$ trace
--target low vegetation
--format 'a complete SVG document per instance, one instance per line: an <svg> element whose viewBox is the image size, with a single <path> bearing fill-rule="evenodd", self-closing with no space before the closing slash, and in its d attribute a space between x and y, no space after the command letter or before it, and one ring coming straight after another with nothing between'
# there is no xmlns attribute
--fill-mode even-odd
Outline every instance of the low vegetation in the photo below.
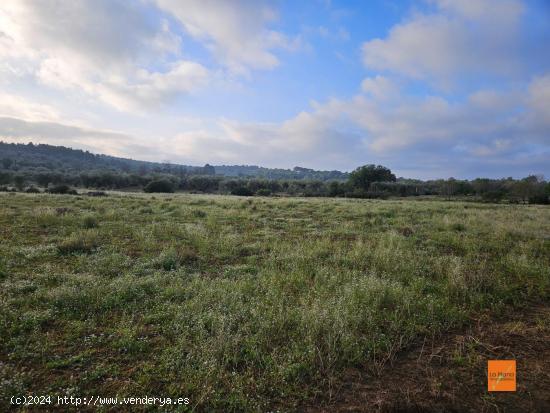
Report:
<svg viewBox="0 0 550 413"><path fill-rule="evenodd" d="M339 197L373 199L386 199L392 197L438 196L447 199L457 199L490 202L544 204L550 204L550 183L541 176L532 175L521 179L495 179L479 178L471 180L460 180L452 178L425 181L395 176L388 168L378 165L366 165L358 167L351 173L336 171L318 171L297 166L292 169L272 169L255 166L214 166L206 164L202 167L140 161L95 154L63 147L44 145L4 143L0 141L0 192L19 191L35 192L42 188L47 192L58 194L77 194L77 188L143 191L149 193L167 193L178 192L228 194L243 196L264 196L277 195L315 197ZM87 194L102 193L96 191Z"/></svg>
<svg viewBox="0 0 550 413"><path fill-rule="evenodd" d="M131 395L149 394L189 398L197 411L262 411L291 408L330 389L348 367L376 370L414 339L458 326L483 309L497 313L504 308L517 307L530 300L550 299L550 209L544 206L483 204L437 201L396 201L301 198L248 198L179 194L161 195L131 194L96 197L21 193L0 195L0 383L0 404L8 393Z"/></svg>

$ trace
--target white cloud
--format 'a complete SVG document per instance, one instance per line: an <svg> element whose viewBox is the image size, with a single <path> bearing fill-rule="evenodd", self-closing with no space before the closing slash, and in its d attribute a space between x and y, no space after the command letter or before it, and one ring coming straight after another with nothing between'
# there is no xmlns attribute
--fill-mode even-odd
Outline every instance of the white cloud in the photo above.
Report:
<svg viewBox="0 0 550 413"><path fill-rule="evenodd" d="M5 117L0 120L0 135L22 141L30 138L117 155L160 161L166 160L194 164L214 163L257 164L274 167L299 165L313 167L339 168L348 170L365 163L380 163L390 166L401 174L423 177L436 177L448 170L450 175L469 176L472 164L493 174L518 176L529 171L544 172L544 163L550 161L550 143L547 136L548 124L547 95L548 77L535 78L523 91L505 93L487 89L477 91L461 102L452 102L438 96L412 97L398 93L389 98L385 94L381 99L373 94L361 94L349 99L333 99L323 103L314 103L310 109L280 123L246 122L224 119L187 122L187 131L171 134L159 133L154 142L148 139L145 132L140 136L68 125L57 122L29 122ZM538 156L531 153L532 145L539 145ZM501 101L495 108L492 102Z"/></svg>
<svg viewBox="0 0 550 413"><path fill-rule="evenodd" d="M36 143L47 143L55 145L62 145L77 148L87 149L99 153L106 153L114 155L123 156L134 146L141 146L133 138L125 134L112 131L87 128L79 126L66 124L58 122L36 121L30 121L9 117L0 116L0 137L5 141L25 143L32 141Z"/></svg>
<svg viewBox="0 0 550 413"><path fill-rule="evenodd" d="M393 81L386 77L379 75L373 77L365 78L361 84L361 89L364 93L369 94L374 97L381 100L388 99L394 97L398 92L398 88Z"/></svg>
<svg viewBox="0 0 550 413"><path fill-rule="evenodd" d="M326 163L346 170L362 163L384 161L404 169L406 165L436 165L440 168L448 168L450 163L455 164L455 173L467 174L464 164L483 158L480 162L505 163L506 159L526 167L527 152L532 145L543 145L546 149L540 151L539 164L544 158L543 151L550 152L550 143L543 122L548 120L548 77L536 79L522 91L504 92L488 89L479 90L461 102L453 102L439 96L413 97L396 92L392 94L380 93L378 86L385 83L382 79L370 78L366 86L369 93L342 100L334 99L322 104L316 103L311 109L281 123L240 122L224 120L220 121L220 130L214 133L204 131L196 135L190 132L179 136L187 157L195 157L205 161L230 162L259 163L273 166L294 164L317 165ZM416 170L424 168L416 166Z"/></svg>
<svg viewBox="0 0 550 413"><path fill-rule="evenodd" d="M390 30L387 36L365 42L362 51L363 63L371 70L355 96L317 103L282 122L242 121L217 117L198 118L182 104L153 114L150 109L175 101L176 97L192 95L210 86L216 78L257 69L271 69L279 64L278 51L304 48L303 40L274 29L278 15L264 1L181 0L144 0L133 2L118 0L80 0L71 2L4 0L0 5L0 88L0 136L4 139L61 144L119 156L190 163L246 163L277 167L299 165L313 167L349 169L365 163L382 163L410 174L420 170L430 171L432 177L449 170L463 176L471 165L498 165L507 174L506 166L528 168L530 158L535 166L549 162L550 76L546 66L530 72L546 74L533 78L517 69L531 60L519 58L517 33L523 8L518 0L427 0L429 12L413 14ZM192 38L207 47L214 59L206 58L209 69L187 55ZM314 24L312 34L334 40L345 41L350 34L344 29L332 31ZM444 87L459 85L459 93L439 96L423 83ZM195 101L203 107L217 97L211 87L208 99ZM420 79L411 95L407 78ZM513 82L501 82L498 76L514 74ZM96 105L96 101L106 102L108 106Z"/></svg>
<svg viewBox="0 0 550 413"><path fill-rule="evenodd" d="M171 31L167 21L151 22L142 8L144 4L121 1L94 1L88 0L69 2L18 0L5 0L0 7L1 34L0 39L0 54L4 60L0 76L27 75L32 76L46 86L66 90L80 90L121 110L133 110L137 108L149 108L169 101L175 96L191 92L205 83L208 76L208 70L198 63L180 58L181 39ZM20 68L18 73L10 68Z"/></svg>
<svg viewBox="0 0 550 413"><path fill-rule="evenodd" d="M462 16L466 18L476 20L481 19L505 22L514 22L524 10L524 6L520 0L434 0L427 0L431 3L434 3L442 10Z"/></svg>
<svg viewBox="0 0 550 413"><path fill-rule="evenodd" d="M549 125L550 128L550 73L544 76L538 77L531 82L529 86L528 105L533 111L538 123ZM550 135L548 135L548 139L550 140Z"/></svg>
<svg viewBox="0 0 550 413"><path fill-rule="evenodd" d="M408 20L393 27L385 39L373 39L363 44L363 62L370 69L385 70L413 78L427 80L439 86L448 87L456 77L474 74L508 75L517 71L521 63L517 57L517 36L522 9L521 4L515 0L478 0L474 1L454 0L434 0L439 7L436 13L417 13Z"/></svg>
<svg viewBox="0 0 550 413"><path fill-rule="evenodd" d="M21 96L8 93L0 92L0 116L19 118L30 121L56 121L60 120L61 116L58 110L50 105L31 101Z"/></svg>
<svg viewBox="0 0 550 413"><path fill-rule="evenodd" d="M303 46L300 37L292 38L278 31L270 30L266 26L277 18L276 12L261 0L256 1L238 0L233 1L217 0L156 0L159 7L176 17L191 36L207 44L218 60L235 72L240 73L247 73L249 68L256 69L270 69L275 67L279 64L279 60L272 49L279 49L296 50Z"/></svg>

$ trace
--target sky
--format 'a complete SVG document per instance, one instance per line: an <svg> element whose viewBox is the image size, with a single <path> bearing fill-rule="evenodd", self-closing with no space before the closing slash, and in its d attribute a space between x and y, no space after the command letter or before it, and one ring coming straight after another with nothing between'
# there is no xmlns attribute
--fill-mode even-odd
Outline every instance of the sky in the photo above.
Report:
<svg viewBox="0 0 550 413"><path fill-rule="evenodd" d="M373 0L365 1L159 0L1 0L0 5L0 141L46 143L136 159L198 165L241 164L288 168L296 166L347 171L364 164L383 164L400 176L424 179L440 178L523 177L532 174L550 175L550 0Z"/></svg>

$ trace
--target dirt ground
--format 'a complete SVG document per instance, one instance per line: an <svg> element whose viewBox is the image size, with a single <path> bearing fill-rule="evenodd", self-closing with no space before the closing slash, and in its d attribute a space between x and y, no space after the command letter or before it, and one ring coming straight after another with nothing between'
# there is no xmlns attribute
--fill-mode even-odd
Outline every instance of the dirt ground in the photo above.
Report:
<svg viewBox="0 0 550 413"><path fill-rule="evenodd" d="M479 412L550 412L550 303L529 306L525 310L507 313L497 318L482 315L473 320L468 328L421 341L402 354L376 374L353 370L348 371L344 379L334 387L333 396L330 400L318 400L303 409L308 412ZM493 359L515 359L517 363L517 392L487 392L487 361Z"/></svg>

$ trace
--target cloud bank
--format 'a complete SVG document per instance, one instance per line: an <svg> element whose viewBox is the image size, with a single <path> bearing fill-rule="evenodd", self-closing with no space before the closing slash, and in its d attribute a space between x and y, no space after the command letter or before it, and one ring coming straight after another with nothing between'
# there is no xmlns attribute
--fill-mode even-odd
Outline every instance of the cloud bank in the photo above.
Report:
<svg viewBox="0 0 550 413"><path fill-rule="evenodd" d="M539 53L529 53L550 36L548 28L533 21L533 3L516 0L426 0L403 12L400 20L374 36L361 38L338 21L332 29L313 21L308 27L320 27L317 31L286 24L289 17L277 4L263 1L175 0L122 1L116 0L81 0L73 2L6 0L0 6L0 135L5 140L48 142L74 146L122 156L190 163L237 163L284 167L297 165L348 170L365 163L384 163L403 175L423 177L471 176L519 176L531 173L550 173L550 63ZM288 55L298 61L319 52L316 47L355 42L363 78L357 81L355 92L347 96L326 96L285 120L268 120L250 103L246 112L255 114L247 119L229 119L223 110L210 111L219 95L247 109L247 93L265 93L267 73L274 73L269 89L286 88L287 79L275 77L278 71L284 71ZM307 85L308 75L321 68L315 66L294 70ZM335 44L331 37L322 33L347 33ZM316 43L308 44L307 35L316 32ZM196 102L203 106L197 116ZM337 84L342 80L335 76L331 81Z"/></svg>

